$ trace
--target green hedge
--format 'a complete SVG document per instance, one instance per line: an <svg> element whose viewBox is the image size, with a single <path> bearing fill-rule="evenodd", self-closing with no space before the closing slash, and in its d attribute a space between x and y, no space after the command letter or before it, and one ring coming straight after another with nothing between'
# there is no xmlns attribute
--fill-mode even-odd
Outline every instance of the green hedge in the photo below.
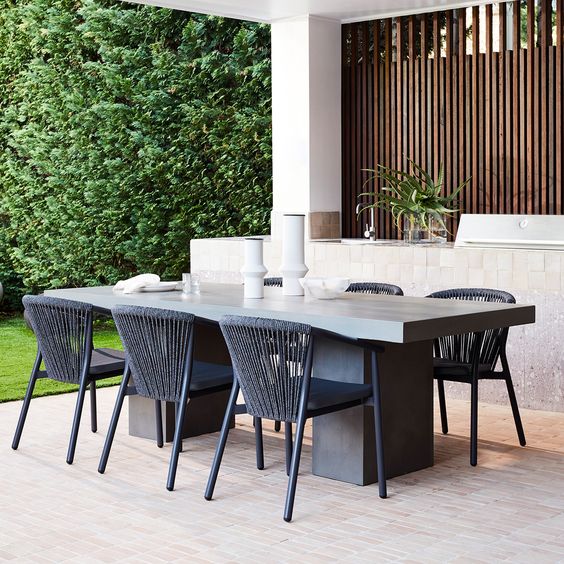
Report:
<svg viewBox="0 0 564 564"><path fill-rule="evenodd" d="M0 281L8 284L8 305L19 302L18 291L38 291L46 288L114 283L119 278L147 270L174 279L189 267L189 242L191 238L266 233L271 202L271 121L270 32L267 26L106 0L0 0Z"/></svg>

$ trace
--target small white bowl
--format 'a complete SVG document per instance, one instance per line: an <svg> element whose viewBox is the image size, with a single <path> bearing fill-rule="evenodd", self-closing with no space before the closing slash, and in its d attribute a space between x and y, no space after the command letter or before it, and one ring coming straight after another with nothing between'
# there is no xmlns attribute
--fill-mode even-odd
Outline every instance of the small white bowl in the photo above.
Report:
<svg viewBox="0 0 564 564"><path fill-rule="evenodd" d="M346 291L350 284L350 279L344 278L333 277L331 278L302 278L298 280L308 294L318 299L325 299L325 300L338 298L341 295Z"/></svg>

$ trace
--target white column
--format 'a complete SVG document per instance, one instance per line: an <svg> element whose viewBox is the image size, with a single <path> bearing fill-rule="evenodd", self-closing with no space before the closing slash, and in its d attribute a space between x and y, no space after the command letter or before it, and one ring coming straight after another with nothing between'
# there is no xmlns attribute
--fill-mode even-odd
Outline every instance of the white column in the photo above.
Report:
<svg viewBox="0 0 564 564"><path fill-rule="evenodd" d="M274 238L281 238L282 218L283 213L298 213L306 215L306 236L316 235L310 232L310 220L314 223L334 221L341 210L341 22L308 16L272 23L273 166L273 193L272 234ZM333 216L325 214L323 218L314 212L333 212Z"/></svg>

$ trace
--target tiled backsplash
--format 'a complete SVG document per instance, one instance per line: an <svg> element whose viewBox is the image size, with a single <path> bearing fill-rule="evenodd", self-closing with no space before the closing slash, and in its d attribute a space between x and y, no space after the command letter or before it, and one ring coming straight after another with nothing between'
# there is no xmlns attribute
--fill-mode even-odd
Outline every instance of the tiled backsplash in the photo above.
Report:
<svg viewBox="0 0 564 564"><path fill-rule="evenodd" d="M523 407L564 411L564 356L561 352L564 335L564 299L560 291L564 288L564 252L555 251L454 248L450 245L440 246L425 246L357 244L349 245L325 241L311 241L306 243L306 260L310 276L344 276L356 281L367 280L392 283L401 286L407 295L422 296L434 291L451 287L489 287L503 289L514 294L518 302L536 304L537 321L534 325L511 328L508 347L508 354L518 397ZM242 281L239 271L243 264L243 238L194 240L191 244L192 270L201 272L205 279L221 282L237 283ZM281 242L265 239L264 258L270 276L280 275ZM485 401L508 403L505 387L501 382L484 382L480 389L480 398ZM453 397L469 397L469 387L452 384L448 392Z"/></svg>

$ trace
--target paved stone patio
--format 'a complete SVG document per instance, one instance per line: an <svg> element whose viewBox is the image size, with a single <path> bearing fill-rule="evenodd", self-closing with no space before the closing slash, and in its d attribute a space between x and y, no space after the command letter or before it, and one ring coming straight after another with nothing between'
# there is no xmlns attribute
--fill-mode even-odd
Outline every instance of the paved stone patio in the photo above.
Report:
<svg viewBox="0 0 564 564"><path fill-rule="evenodd" d="M185 441L174 493L164 489L171 445L159 450L153 442L127 436L127 419L124 411L105 476L99 475L96 470L117 388L99 391L99 433L89 432L87 410L73 467L64 463L75 394L33 400L19 451L9 448L21 403L0 404L0 561L43 562L278 562L381 562L394 560L405 562L564 562L564 413L522 411L529 447L519 448L509 408L483 404L480 409L479 467L473 468L468 465L469 404L462 400L449 400L450 436L436 435L436 462L435 467L389 481L389 499L379 500L376 485L363 488L312 476L310 446L305 447L292 524L282 521L286 484L282 436L268 429L265 434L265 470L261 472L254 467L254 440L249 417L239 417L236 429L231 433L213 503L204 501L203 493L217 438L215 434Z"/></svg>

